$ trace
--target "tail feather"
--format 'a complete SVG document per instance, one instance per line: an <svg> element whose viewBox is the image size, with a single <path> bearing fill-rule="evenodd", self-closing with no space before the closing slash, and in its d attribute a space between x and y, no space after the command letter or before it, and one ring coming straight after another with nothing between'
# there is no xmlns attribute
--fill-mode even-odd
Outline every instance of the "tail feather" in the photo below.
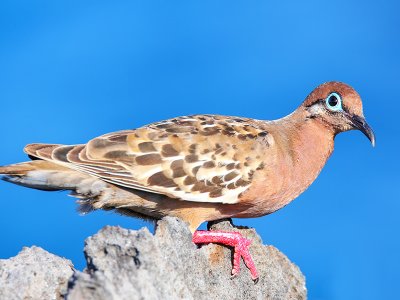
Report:
<svg viewBox="0 0 400 300"><path fill-rule="evenodd" d="M7 175L5 175L1 177L1 179L7 182L22 186L39 190L48 191L58 191L63 190L62 188L48 185L49 184L45 184L41 181L34 180L28 177L23 176L19 176L11 175L13 176Z"/></svg>
<svg viewBox="0 0 400 300"><path fill-rule="evenodd" d="M148 219L146 216L146 209L143 208L143 202L146 202L152 212L152 215L157 213L158 200L154 202L147 199L139 195L146 192L141 192L137 195L123 189L117 189L111 184L91 175L84 173L47 161L41 159L5 166L0 166L0 178L8 182L30 188L47 191L68 190L71 196L78 198L78 210L82 215L98 209L103 209L108 210L115 209L122 214Z"/></svg>
<svg viewBox="0 0 400 300"><path fill-rule="evenodd" d="M33 182L26 180L26 175L35 169L31 162L25 162L27 163L22 163L5 166L0 167L0 174L2 174L1 179L8 182L16 184L42 190L53 190L55 189L46 188L42 185L38 185Z"/></svg>
<svg viewBox="0 0 400 300"><path fill-rule="evenodd" d="M5 166L0 166L0 174L7 175L23 175L30 171L34 170L33 169L28 163L20 163L22 164L17 164Z"/></svg>
<svg viewBox="0 0 400 300"><path fill-rule="evenodd" d="M0 167L0 174L4 175L1 178L1 179L8 182L23 186L36 189L49 191L62 190L66 188L63 186L57 186L53 184L48 180L51 173L70 171L66 168L46 161L40 160L34 160L36 161L31 161Z"/></svg>
<svg viewBox="0 0 400 300"><path fill-rule="evenodd" d="M47 161L41 159L0 167L0 179L18 185L39 190L48 191L57 191L66 190L71 191L71 196L78 198L78 202L79 206L78 210L82 215L101 207L95 204L102 199L102 195L105 194L106 198L110 196L105 191L110 188L107 183L93 176Z"/></svg>
<svg viewBox="0 0 400 300"><path fill-rule="evenodd" d="M42 160L35 160L4 166L0 166L0 174L7 175L26 175L28 172L38 170L66 171L71 169L68 168L51 162Z"/></svg>
<svg viewBox="0 0 400 300"><path fill-rule="evenodd" d="M3 176L2 179L8 182L27 187L46 191L67 190L71 190L82 195L92 195L101 193L101 188L106 185L103 181L91 176L48 161L40 160L31 161L7 166L0 167L0 172Z"/></svg>

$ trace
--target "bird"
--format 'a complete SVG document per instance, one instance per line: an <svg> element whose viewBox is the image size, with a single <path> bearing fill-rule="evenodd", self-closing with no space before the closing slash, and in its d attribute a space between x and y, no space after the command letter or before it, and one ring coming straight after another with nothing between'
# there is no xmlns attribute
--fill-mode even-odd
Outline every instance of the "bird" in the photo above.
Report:
<svg viewBox="0 0 400 300"><path fill-rule="evenodd" d="M312 91L294 112L280 119L268 121L249 118L218 115L192 115L174 118L150 124L136 129L114 132L97 137L84 144L73 145L53 144L28 144L24 150L29 155L30 161L0 167L3 180L22 186L46 191L69 190L77 200L80 212L85 213L98 209L112 210L125 215L153 220L169 216L176 217L188 222L194 244L220 243L234 248L232 276L239 274L240 258L244 260L253 280L258 281L259 274L249 252L250 241L237 232L197 230L201 223L229 218L254 218L270 214L284 207L306 190L317 177L333 152L335 135L350 130L361 130L375 147L375 134L366 121L360 96L351 86L341 82L333 81L321 84Z"/></svg>

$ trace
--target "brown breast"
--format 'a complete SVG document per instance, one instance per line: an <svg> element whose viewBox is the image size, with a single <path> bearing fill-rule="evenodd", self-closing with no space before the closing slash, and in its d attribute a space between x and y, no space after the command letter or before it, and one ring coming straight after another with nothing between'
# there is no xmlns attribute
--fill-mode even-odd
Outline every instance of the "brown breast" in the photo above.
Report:
<svg viewBox="0 0 400 300"><path fill-rule="evenodd" d="M281 208L289 203L307 189L310 184L315 180L331 154L333 150L334 133L322 124L314 120L306 120L292 117L293 121L284 120L286 124L278 123L271 123L268 131L274 136L274 143L269 146L271 147L266 149L264 161L265 165L264 169L259 171L255 174L253 184L241 197L240 202L244 207L243 211L239 213L236 217L253 217L265 215L273 212Z"/></svg>

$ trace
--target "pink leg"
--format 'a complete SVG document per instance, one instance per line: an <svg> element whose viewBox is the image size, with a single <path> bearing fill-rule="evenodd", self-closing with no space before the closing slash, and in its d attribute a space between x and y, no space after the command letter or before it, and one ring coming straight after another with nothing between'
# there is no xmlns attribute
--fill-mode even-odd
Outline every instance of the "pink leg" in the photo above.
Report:
<svg viewBox="0 0 400 300"><path fill-rule="evenodd" d="M251 256L249 252L249 248L251 241L245 238L238 232L214 231L196 231L193 235L193 239L192 239L195 244L212 243L216 243L234 247L234 253L232 275L234 277L239 273L240 269L240 257L242 257L246 265L249 269L251 273L252 279L257 282L259 276L256 268Z"/></svg>

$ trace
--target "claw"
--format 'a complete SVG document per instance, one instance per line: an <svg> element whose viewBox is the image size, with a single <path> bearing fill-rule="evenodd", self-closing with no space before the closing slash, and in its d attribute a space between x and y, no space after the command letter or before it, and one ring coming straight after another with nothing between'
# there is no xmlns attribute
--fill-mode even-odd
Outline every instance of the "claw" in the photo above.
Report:
<svg viewBox="0 0 400 300"><path fill-rule="evenodd" d="M238 232L212 231L196 231L193 236L193 242L196 244L213 243L217 243L229 246L234 247L233 263L232 274L231 278L235 278L239 274L240 270L240 258L243 258L245 264L250 271L252 279L256 284L258 281L259 275L252 258L249 252L249 248L251 241L245 238Z"/></svg>

